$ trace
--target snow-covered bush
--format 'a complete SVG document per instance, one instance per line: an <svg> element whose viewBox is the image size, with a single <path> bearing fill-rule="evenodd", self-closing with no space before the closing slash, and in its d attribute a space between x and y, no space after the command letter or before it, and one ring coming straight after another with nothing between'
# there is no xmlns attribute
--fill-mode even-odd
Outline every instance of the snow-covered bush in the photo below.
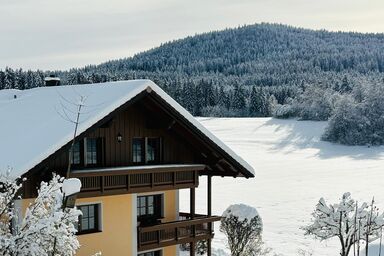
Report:
<svg viewBox="0 0 384 256"><path fill-rule="evenodd" d="M18 219L19 215L15 206L15 199L21 199L17 196L22 183L11 178L0 174L0 255L9 256L17 255L42 256L67 256L74 255L76 251L80 246L76 236L78 219L81 212L76 209L71 209L63 207L63 194L62 187L64 179L55 174L50 182L42 182L38 191L38 196L28 207L23 219Z"/></svg>
<svg viewBox="0 0 384 256"><path fill-rule="evenodd" d="M363 83L355 87L351 96L346 95L337 103L333 114L329 120L329 124L323 136L323 140L350 145L384 145L384 139L384 87L384 83L377 83L363 82Z"/></svg>
<svg viewBox="0 0 384 256"><path fill-rule="evenodd" d="M352 199L350 193L345 193L341 198L339 203L327 205L327 204L323 198L320 199L313 214L313 219L310 225L303 227L306 235L312 235L321 240L327 240L333 238L337 238L340 242L341 247L340 254L342 256L347 256L353 248L358 251L360 250L360 241L363 241L368 244L380 237L382 228L384 224L384 215L378 213L378 209L374 205L374 200L369 206L366 202L359 205L356 201Z"/></svg>
<svg viewBox="0 0 384 256"><path fill-rule="evenodd" d="M295 108L291 104L287 104L283 105L279 104L278 105L277 104L273 113L273 116L277 118L286 118L295 117L297 113Z"/></svg>
<svg viewBox="0 0 384 256"><path fill-rule="evenodd" d="M228 207L223 213L220 227L220 231L224 233L227 237L228 241L228 246L232 256L255 255L263 255L265 251L263 248L263 244L261 236L262 232L262 221L256 209L252 207L242 204L236 204Z"/></svg>
<svg viewBox="0 0 384 256"><path fill-rule="evenodd" d="M331 116L334 105L338 101L339 94L333 90L324 86L316 86L308 86L304 92L293 102L293 107L297 112L298 117L303 120L313 120L320 121L327 120Z"/></svg>
<svg viewBox="0 0 384 256"><path fill-rule="evenodd" d="M336 107L332 116L329 120L328 125L322 137L323 140L344 144L351 145L368 144L369 132L370 132L368 128L370 123L367 116L365 116L364 111L362 104L355 102L351 96L343 96L341 100L336 104Z"/></svg>

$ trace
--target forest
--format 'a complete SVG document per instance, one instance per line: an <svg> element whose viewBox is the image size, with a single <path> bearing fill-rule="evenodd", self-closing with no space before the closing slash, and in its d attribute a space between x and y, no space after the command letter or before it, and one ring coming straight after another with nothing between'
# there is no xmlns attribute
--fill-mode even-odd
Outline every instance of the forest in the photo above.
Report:
<svg viewBox="0 0 384 256"><path fill-rule="evenodd" d="M381 123L372 124L376 120L353 118L357 123L368 122L370 136L362 135L357 139L343 133L340 127L332 129L334 124L346 123L350 126L355 124L349 120L339 120L346 116L339 113L345 104L353 105L360 116L372 110L369 103L374 95L372 91L383 88L384 78L384 34L367 34L348 32L330 32L323 30L312 30L292 27L286 25L262 23L206 33L169 42L131 57L64 71L54 70L36 71L6 68L0 71L0 89L27 89L44 85L44 77L53 74L61 78L62 84L80 84L143 78L153 80L195 116L255 116L259 117L272 116L283 118L294 117L305 120L330 120L324 139L347 144L359 145L384 144L384 136L377 131L384 127ZM362 128L356 127L353 131L360 132Z"/></svg>

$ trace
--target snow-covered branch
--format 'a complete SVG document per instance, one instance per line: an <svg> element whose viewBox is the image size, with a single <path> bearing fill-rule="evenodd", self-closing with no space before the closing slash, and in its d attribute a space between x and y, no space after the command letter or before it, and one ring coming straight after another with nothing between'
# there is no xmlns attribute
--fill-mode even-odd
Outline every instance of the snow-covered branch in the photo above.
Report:
<svg viewBox="0 0 384 256"><path fill-rule="evenodd" d="M350 193L345 193L342 197L339 203L328 206L323 198L320 199L313 214L313 219L310 225L303 227L306 235L312 235L321 240L327 240L331 238L338 238L341 245L340 256L347 256L355 244L359 244L361 240L368 242L368 243L379 238L381 229L384 224L384 215L378 213L378 209L374 206L374 202L370 205L363 203L360 205L356 201L352 199Z"/></svg>
<svg viewBox="0 0 384 256"><path fill-rule="evenodd" d="M0 176L0 205L2 214L0 224L0 254L6 256L20 255L43 256L67 256L74 255L76 251L80 246L76 236L78 219L81 212L76 209L72 209L63 207L63 198L64 196L62 188L64 179L55 174L50 182L42 182L37 197L28 207L22 220L18 220L18 211L22 209L16 209L14 202L21 186L19 183L5 176Z"/></svg>

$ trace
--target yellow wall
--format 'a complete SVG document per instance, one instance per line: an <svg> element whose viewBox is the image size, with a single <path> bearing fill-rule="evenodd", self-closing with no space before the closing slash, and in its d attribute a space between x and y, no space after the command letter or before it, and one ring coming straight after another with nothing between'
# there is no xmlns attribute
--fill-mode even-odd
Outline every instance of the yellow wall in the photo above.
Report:
<svg viewBox="0 0 384 256"><path fill-rule="evenodd" d="M92 203L101 203L101 214L102 222L101 224L102 232L89 234L79 235L78 237L81 247L76 255L83 256L89 256L101 251L103 256L134 256L132 245L136 246L136 238L135 234L132 234L133 230L134 219L132 216L133 205L137 205L133 201L136 197L130 194L122 195L88 198L82 198L77 200L77 205ZM164 191L164 217L163 222L172 221L176 220L177 214L177 191ZM163 248L163 256L176 256L177 246L171 246ZM23 214L26 209L33 200L34 199L23 199L21 205ZM155 194L153 193L143 193L146 194Z"/></svg>
<svg viewBox="0 0 384 256"><path fill-rule="evenodd" d="M77 254L81 256L84 255L88 256L100 251L104 256L113 255L132 255L132 242L134 238L132 236L132 195L124 195L110 196L90 198L78 199L77 204L97 203L101 203L102 232L82 235L78 236L81 247Z"/></svg>
<svg viewBox="0 0 384 256"><path fill-rule="evenodd" d="M169 247L165 247L163 250L163 256L175 256L177 252L177 246L167 246Z"/></svg>
<svg viewBox="0 0 384 256"><path fill-rule="evenodd" d="M177 216L176 215L176 206L176 191L172 190L173 191L165 191L164 194L164 214L165 216L164 221L175 221Z"/></svg>
<svg viewBox="0 0 384 256"><path fill-rule="evenodd" d="M164 207L165 213L165 217L164 222L171 221L175 221L177 218L177 204L178 198L176 197L177 193L178 192L171 190L173 191L166 191L164 195L165 201ZM163 256L175 256L177 252L177 246L170 246L163 248Z"/></svg>

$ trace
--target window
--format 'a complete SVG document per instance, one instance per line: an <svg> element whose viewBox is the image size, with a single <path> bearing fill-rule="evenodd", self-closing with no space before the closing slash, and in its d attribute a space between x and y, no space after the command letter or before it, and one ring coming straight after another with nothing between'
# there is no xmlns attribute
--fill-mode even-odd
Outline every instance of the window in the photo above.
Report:
<svg viewBox="0 0 384 256"><path fill-rule="evenodd" d="M79 223L78 232L79 234L96 232L100 231L99 226L100 228L99 221L99 213L100 205L98 204L94 204L90 205L86 205L78 206L78 208L82 213L82 214L79 218Z"/></svg>
<svg viewBox="0 0 384 256"><path fill-rule="evenodd" d="M146 143L146 163L150 163L148 164L155 163L159 163L160 159L160 138L147 138Z"/></svg>
<svg viewBox="0 0 384 256"><path fill-rule="evenodd" d="M144 159L143 154L144 156L144 139L142 138L133 138L132 145L133 158L132 159L134 163L142 163Z"/></svg>
<svg viewBox="0 0 384 256"><path fill-rule="evenodd" d="M102 164L102 138L86 138L76 142L73 146L72 150L71 164L78 168L89 166L98 166Z"/></svg>
<svg viewBox="0 0 384 256"><path fill-rule="evenodd" d="M156 250L158 251L154 251L142 253L138 254L138 256L161 256L162 254L161 255L161 250Z"/></svg>
<svg viewBox="0 0 384 256"><path fill-rule="evenodd" d="M81 163L81 143L79 142L75 142L77 143L74 143L72 150L72 154L71 163L74 165L80 165Z"/></svg>
<svg viewBox="0 0 384 256"><path fill-rule="evenodd" d="M163 195L159 194L158 195L138 196L137 199L137 213L138 219L152 219L161 218L162 216L162 196Z"/></svg>
<svg viewBox="0 0 384 256"><path fill-rule="evenodd" d="M96 138L87 138L86 141L86 161L87 165L94 165L98 164L98 139Z"/></svg>
<svg viewBox="0 0 384 256"><path fill-rule="evenodd" d="M132 143L132 159L133 163L140 164L153 164L160 163L161 159L161 139L159 138L133 138Z"/></svg>

